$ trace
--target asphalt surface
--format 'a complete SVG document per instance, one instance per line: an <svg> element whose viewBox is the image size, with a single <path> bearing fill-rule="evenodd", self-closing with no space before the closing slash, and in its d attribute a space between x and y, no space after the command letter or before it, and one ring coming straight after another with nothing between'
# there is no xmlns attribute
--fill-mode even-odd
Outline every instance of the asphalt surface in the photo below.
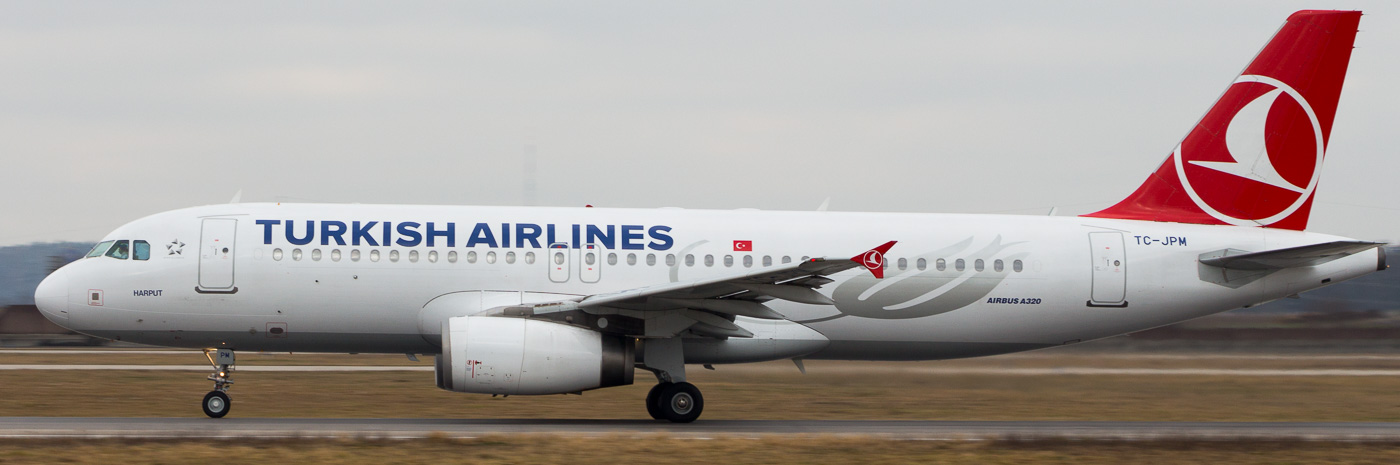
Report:
<svg viewBox="0 0 1400 465"><path fill-rule="evenodd" d="M902 368L899 373L952 376L965 375L1002 375L1025 376L1082 375L1183 376L1328 377L1400 377L1400 369L1303 369L1181 368L1120 368L1074 367L1020 368L986 367L923 367ZM104 365L82 364L0 364L0 371L30 370L35 371L183 371L208 372L212 369L207 365ZM275 365L240 365L234 369L238 372L392 372L396 371L433 372L433 366L367 366L353 365L331 366ZM891 371L887 366L868 367L843 366L829 368L821 367L822 372L862 373L886 373ZM725 367L726 371L743 370L748 367Z"/></svg>
<svg viewBox="0 0 1400 465"><path fill-rule="evenodd" d="M686 425L640 420L393 419L231 418L128 418L0 417L0 438L304 438L333 437L405 439L433 436L463 438L505 434L553 434L577 436L655 436L695 439L730 437L806 436L813 435L868 436L908 440L1067 439L1151 440L1288 440L1365 441L1400 441L1400 423L1126 422L906 421L816 421L702 420Z"/></svg>

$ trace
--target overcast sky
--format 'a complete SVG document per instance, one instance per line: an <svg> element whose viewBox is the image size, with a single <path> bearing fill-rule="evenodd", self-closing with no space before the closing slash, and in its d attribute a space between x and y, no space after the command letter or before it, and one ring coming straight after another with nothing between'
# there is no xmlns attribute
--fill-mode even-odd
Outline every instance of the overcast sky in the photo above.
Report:
<svg viewBox="0 0 1400 465"><path fill-rule="evenodd" d="M517 205L527 202L523 153L536 147L535 204L564 206L813 209L830 196L832 210L1045 214L1053 206L1063 215L1092 212L1122 199L1144 180L1292 11L1305 7L1365 10L1309 229L1367 239L1400 240L1396 177L1400 175L1400 5L1371 1L1147 2L504 2L492 4L408 2L6 2L0 3L0 195L0 245L61 240L92 241L128 221L159 211L228 201L240 189L244 201Z"/></svg>

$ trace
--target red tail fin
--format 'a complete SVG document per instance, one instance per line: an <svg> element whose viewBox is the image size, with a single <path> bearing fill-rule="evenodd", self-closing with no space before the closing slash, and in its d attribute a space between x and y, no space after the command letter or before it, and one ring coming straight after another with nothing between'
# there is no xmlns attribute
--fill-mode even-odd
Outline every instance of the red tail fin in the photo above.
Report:
<svg viewBox="0 0 1400 465"><path fill-rule="evenodd" d="M1361 14L1357 11L1301 11L1294 13L1154 174L1131 195L1110 208L1084 216L1204 224L1228 224L1301 230L1305 228L1319 178L1322 162Z"/></svg>

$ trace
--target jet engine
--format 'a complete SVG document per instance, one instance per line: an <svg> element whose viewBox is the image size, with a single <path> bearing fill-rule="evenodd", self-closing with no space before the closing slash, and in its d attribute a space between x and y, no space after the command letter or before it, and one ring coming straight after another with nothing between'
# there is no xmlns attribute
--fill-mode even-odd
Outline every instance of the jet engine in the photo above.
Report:
<svg viewBox="0 0 1400 465"><path fill-rule="evenodd" d="M446 390L484 394L527 395L562 394L607 387L632 384L634 372L634 345L629 338L605 335L588 329L545 320L483 316L466 316L447 319L442 325L442 353L436 359L437 386Z"/></svg>

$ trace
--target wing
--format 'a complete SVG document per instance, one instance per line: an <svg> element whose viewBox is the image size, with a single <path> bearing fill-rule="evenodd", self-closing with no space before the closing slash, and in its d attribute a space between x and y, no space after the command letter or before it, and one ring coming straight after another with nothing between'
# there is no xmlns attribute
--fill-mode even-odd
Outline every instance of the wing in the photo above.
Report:
<svg viewBox="0 0 1400 465"><path fill-rule="evenodd" d="M817 305L834 305L834 301L815 290L834 281L828 276L862 266L877 277L883 276L884 255L896 242L891 241L850 258L813 258L794 263L728 276L683 282L669 283L589 296L580 299L535 305L530 310L530 314L547 314L579 310L595 315L621 315L643 321L640 337L670 337L687 330L700 335L718 337L752 337L752 333L734 324L734 318L739 316L782 321L784 316L763 303L775 299Z"/></svg>

